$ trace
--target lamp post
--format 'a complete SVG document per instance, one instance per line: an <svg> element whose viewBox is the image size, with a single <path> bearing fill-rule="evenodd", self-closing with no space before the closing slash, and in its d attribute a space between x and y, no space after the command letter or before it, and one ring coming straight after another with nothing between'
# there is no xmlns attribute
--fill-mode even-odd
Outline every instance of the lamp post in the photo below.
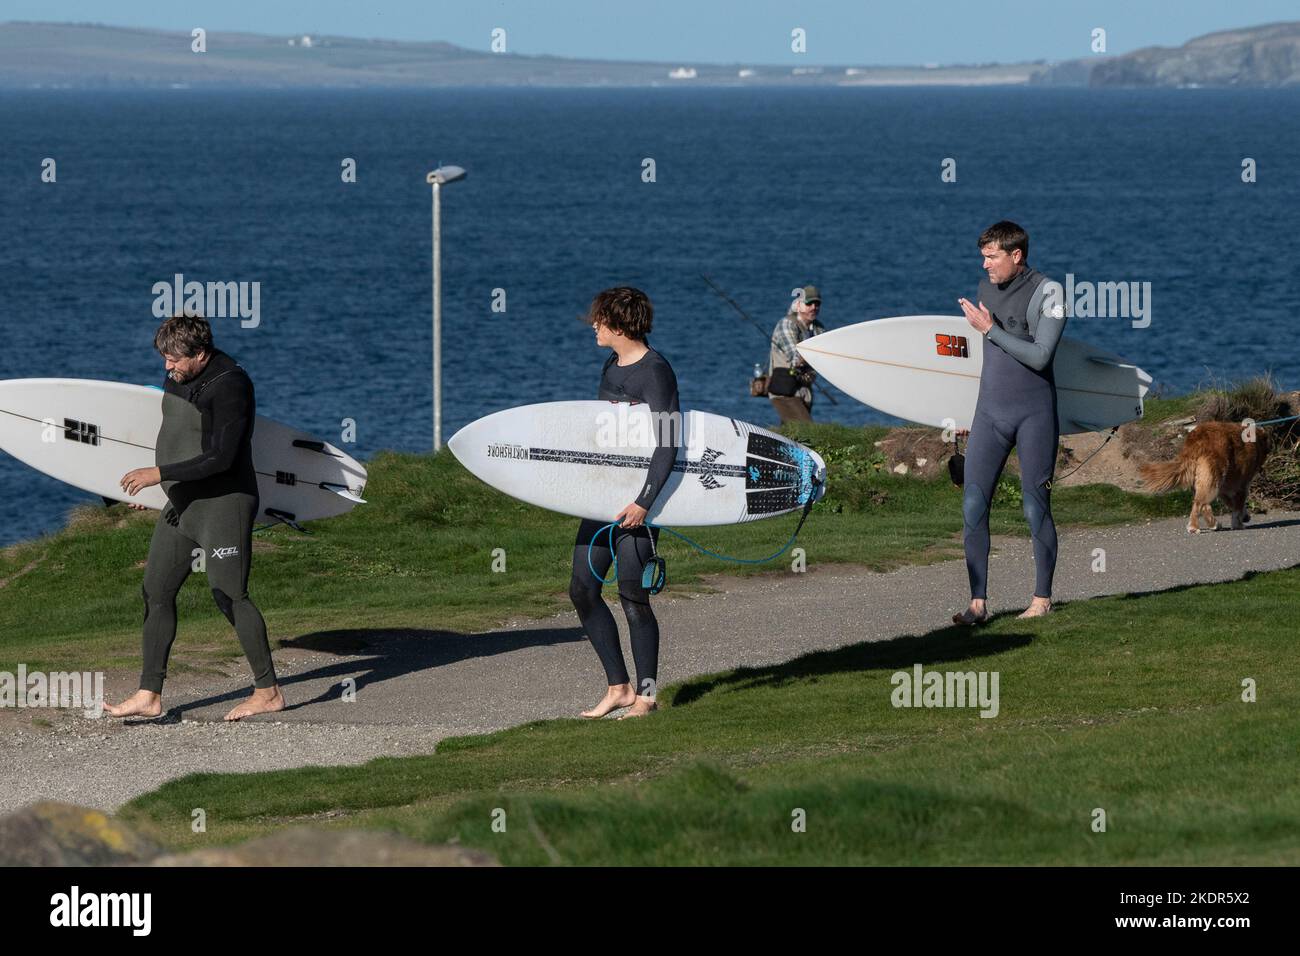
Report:
<svg viewBox="0 0 1300 956"><path fill-rule="evenodd" d="M441 301L440 228L440 191L442 186L465 177L467 172L459 166L441 166L427 174L426 181L432 186L432 240L433 352L433 447L436 453L441 447Z"/></svg>

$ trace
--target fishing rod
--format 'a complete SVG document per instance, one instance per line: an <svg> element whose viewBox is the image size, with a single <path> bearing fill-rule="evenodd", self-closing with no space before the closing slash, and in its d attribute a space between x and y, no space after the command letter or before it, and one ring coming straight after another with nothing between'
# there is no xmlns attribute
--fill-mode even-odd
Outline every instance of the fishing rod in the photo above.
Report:
<svg viewBox="0 0 1300 956"><path fill-rule="evenodd" d="M732 307L741 317L758 331L767 343L770 350L772 342L772 337L736 303L733 299L712 281L707 275L701 274L700 278L710 287L712 291ZM839 405L833 396L814 379L811 384L833 405Z"/></svg>

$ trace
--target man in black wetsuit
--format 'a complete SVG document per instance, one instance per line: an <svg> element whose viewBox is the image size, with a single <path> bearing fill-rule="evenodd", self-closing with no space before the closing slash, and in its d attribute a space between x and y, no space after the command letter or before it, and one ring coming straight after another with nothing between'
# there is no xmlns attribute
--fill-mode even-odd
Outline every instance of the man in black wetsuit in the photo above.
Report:
<svg viewBox="0 0 1300 956"><path fill-rule="evenodd" d="M163 419L156 444L156 467L137 469L122 477L121 486L128 496L160 482L170 502L157 521L150 546L142 590L145 603L141 689L121 704L104 708L111 716L159 716L162 712L161 694L170 650L176 635L176 596L192 569L203 568L217 606L234 626L256 682L252 696L226 714L227 721L284 709L284 700L278 688L264 621L247 592L252 550L251 533L258 506L258 491L252 459L252 440L256 411L252 381L230 356L214 348L209 324L203 318L179 316L166 320L155 335L155 346L165 359L167 375L162 401Z"/></svg>
<svg viewBox="0 0 1300 956"><path fill-rule="evenodd" d="M1036 572L1034 598L1022 619L1049 613L1058 541L1049 503L1058 446L1057 396L1053 370L1054 358L1067 318L1061 285L1027 265L1028 236L1018 224L1003 220L986 229L978 241L987 277L979 284L978 307L962 297L958 302L972 328L984 335L982 374L964 465L964 543L971 597L969 608L953 616L954 623L972 625L987 621L987 574L990 543L988 519L994 492L1012 447L1016 449L1020 467L1023 510L1031 532Z"/></svg>
<svg viewBox="0 0 1300 956"><path fill-rule="evenodd" d="M614 350L603 366L598 396L601 400L645 403L654 415L656 445L640 495L611 519L620 523L613 531L613 553L608 531L598 536L588 558L589 545L604 522L585 519L578 530L573 555L570 596L584 628L605 670L609 689L599 704L581 714L590 718L602 717L615 709L630 708L624 716L637 718L655 710L659 631L641 575L658 539L657 530L645 527L645 517L672 472L681 435L679 402L675 374L664 357L647 343L653 320L653 306L644 292L627 286L604 290L594 298L589 314L596 336L596 345ZM625 666L616 623L601 594L601 582L594 577L593 570L603 579L616 555L620 603L627 619L638 681L634 690Z"/></svg>

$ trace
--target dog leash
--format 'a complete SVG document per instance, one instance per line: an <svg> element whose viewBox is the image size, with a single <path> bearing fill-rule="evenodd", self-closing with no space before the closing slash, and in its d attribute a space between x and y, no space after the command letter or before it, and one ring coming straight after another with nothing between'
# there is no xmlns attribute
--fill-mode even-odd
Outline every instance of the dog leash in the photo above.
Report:
<svg viewBox="0 0 1300 956"><path fill-rule="evenodd" d="M1118 431L1120 426L1115 426L1103 442L1089 456L1079 463L1076 467L1066 474L1052 480L1053 483L1059 482L1072 475L1080 469L1106 446Z"/></svg>
<svg viewBox="0 0 1300 956"><path fill-rule="evenodd" d="M1104 448L1107 443L1114 437L1118 430L1119 426L1115 426L1102 444L1092 453L1067 474L1052 480L1057 481L1063 480L1076 472ZM1263 427L1294 420L1300 419L1300 415L1294 415L1255 423L1256 427Z"/></svg>
<svg viewBox="0 0 1300 956"><path fill-rule="evenodd" d="M1262 427L1289 421L1300 419L1300 415L1293 415L1285 417L1274 419L1262 422L1255 422L1256 426Z"/></svg>

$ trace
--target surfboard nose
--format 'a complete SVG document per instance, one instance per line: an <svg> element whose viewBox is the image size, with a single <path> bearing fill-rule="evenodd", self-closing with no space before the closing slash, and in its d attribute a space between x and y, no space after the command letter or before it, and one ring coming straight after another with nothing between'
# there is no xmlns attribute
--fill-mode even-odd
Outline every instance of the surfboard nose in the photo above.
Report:
<svg viewBox="0 0 1300 956"><path fill-rule="evenodd" d="M456 431L446 442L446 446L452 453L462 464L466 464L465 457L470 442L466 434L473 428L474 422Z"/></svg>

